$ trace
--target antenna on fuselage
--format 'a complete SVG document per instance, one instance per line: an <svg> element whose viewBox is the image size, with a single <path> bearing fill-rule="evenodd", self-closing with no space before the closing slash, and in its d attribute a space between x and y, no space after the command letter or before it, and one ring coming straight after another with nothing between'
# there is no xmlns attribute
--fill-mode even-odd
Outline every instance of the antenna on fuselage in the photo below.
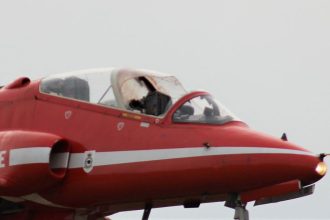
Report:
<svg viewBox="0 0 330 220"><path fill-rule="evenodd" d="M328 156L330 156L330 154L322 153L319 155L320 160L323 161L324 161L324 158Z"/></svg>
<svg viewBox="0 0 330 220"><path fill-rule="evenodd" d="M283 133L281 137L282 140L284 141L288 141L288 139L286 133Z"/></svg>

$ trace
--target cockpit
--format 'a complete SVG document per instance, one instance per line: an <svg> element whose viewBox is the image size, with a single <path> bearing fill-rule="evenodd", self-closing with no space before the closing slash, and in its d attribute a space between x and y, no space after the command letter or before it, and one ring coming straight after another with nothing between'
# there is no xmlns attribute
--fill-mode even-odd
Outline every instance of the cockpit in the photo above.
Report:
<svg viewBox="0 0 330 220"><path fill-rule="evenodd" d="M96 69L55 75L42 80L40 90L43 93L87 102L95 104L117 108L155 116L163 116L167 111L180 97L184 96L187 92L178 80L173 76L161 74L149 71L121 69Z"/></svg>
<svg viewBox="0 0 330 220"><path fill-rule="evenodd" d="M179 123L188 123L211 124L225 124L232 121L239 121L239 119L230 112L227 108L222 105L209 94L207 93L201 93L187 100L177 109L173 115L173 121Z"/></svg>
<svg viewBox="0 0 330 220"><path fill-rule="evenodd" d="M179 99L183 99L188 93L181 84L176 77L172 76L144 70L118 69L96 69L92 70L86 70L60 74L54 75L43 79L40 84L40 92L47 94L90 103L107 107L131 111L136 113L159 117L163 117ZM180 123L201 123L222 124L234 120L238 120L229 111L216 101L209 95L202 95L188 100L181 106L177 109L173 115L173 121Z"/></svg>

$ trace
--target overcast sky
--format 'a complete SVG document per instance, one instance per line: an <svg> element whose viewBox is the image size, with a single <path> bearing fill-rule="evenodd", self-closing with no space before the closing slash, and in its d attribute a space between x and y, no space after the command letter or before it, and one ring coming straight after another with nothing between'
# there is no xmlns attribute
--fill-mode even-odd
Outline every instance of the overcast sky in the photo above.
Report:
<svg viewBox="0 0 330 220"><path fill-rule="evenodd" d="M299 144L317 153L330 152L330 0L283 0L215 1L171 0L162 1L150 0L87 1L81 0L34 0L28 1L0 0L0 84L5 84L20 76L27 76L33 79L51 74L72 70L100 67L127 67L151 69L175 74L189 90L202 88L210 91L238 116L253 128L279 137L283 131L288 133L289 140ZM251 219L330 219L329 203L330 199L330 174L318 183L315 194L310 197L273 205L268 205L254 208L249 205ZM169 219L233 219L233 210L223 207L223 203L216 203L193 210L186 210L181 207L153 210L150 220ZM113 217L114 220L141 219L142 212L120 213Z"/></svg>

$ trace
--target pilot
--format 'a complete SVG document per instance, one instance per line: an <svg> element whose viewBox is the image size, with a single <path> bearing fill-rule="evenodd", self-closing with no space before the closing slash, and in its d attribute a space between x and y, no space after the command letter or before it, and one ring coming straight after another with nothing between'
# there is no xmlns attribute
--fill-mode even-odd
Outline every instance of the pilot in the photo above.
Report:
<svg viewBox="0 0 330 220"><path fill-rule="evenodd" d="M158 116L162 114L166 111L168 107L171 102L171 98L167 95L156 90L154 91L149 91L147 95L140 100L138 100L134 99L129 102L129 106L133 109L138 110L142 113Z"/></svg>
<svg viewBox="0 0 330 220"><path fill-rule="evenodd" d="M181 106L174 114L173 118L177 121L189 120L190 116L193 116L195 111L195 110L192 106L188 104L185 104Z"/></svg>
<svg viewBox="0 0 330 220"><path fill-rule="evenodd" d="M145 111L145 97L144 97L140 100L132 99L129 103L129 107L133 109L133 110L137 110L141 112L142 113L146 112Z"/></svg>

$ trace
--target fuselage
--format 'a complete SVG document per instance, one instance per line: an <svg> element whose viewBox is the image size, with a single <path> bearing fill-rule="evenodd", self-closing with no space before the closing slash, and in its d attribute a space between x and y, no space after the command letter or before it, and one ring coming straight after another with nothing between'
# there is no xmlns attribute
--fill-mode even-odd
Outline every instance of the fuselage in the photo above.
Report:
<svg viewBox="0 0 330 220"><path fill-rule="evenodd" d="M68 149L69 158L64 177L50 188L35 192L39 199L27 198L24 202L33 203L51 208L59 208L65 210L83 210L87 212L100 211L109 214L117 212L143 208L147 203L151 203L156 207L179 205L195 200L202 202L224 201L232 193L240 193L298 179L304 185L309 185L319 180L322 176L315 170L320 161L319 157L307 150L286 141L254 131L241 121L234 121L220 125L215 124L173 123L173 114L189 97L178 100L165 115L159 117L142 114L41 93L39 88L40 81L36 81L19 88L9 89L4 88L0 90L0 132L15 131L29 131L53 134L62 138L69 143ZM3 169L11 169L8 153L3 155ZM187 95L191 98L208 93L204 92L196 92ZM24 168L32 164L19 164ZM7 151L2 145L0 151ZM43 146L23 146L30 148Z"/></svg>

